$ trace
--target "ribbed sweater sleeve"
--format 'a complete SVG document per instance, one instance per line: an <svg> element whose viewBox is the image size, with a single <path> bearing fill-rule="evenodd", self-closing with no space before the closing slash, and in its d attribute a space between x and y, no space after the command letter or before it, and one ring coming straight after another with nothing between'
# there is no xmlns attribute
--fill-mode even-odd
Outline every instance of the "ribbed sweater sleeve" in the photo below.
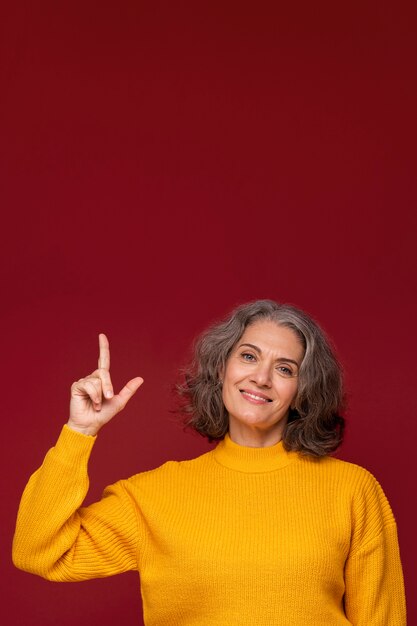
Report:
<svg viewBox="0 0 417 626"><path fill-rule="evenodd" d="M367 471L363 469L362 478L358 483L352 511L353 527L351 550L345 566L345 610L348 618L354 626L406 626L406 612L404 598L404 586L395 518L385 494L376 479Z"/></svg>
<svg viewBox="0 0 417 626"><path fill-rule="evenodd" d="M108 576L137 568L138 519L135 507L121 481L105 490L101 501L86 507L81 507L88 489L87 464L95 439L75 432L65 425L56 444L47 454L42 465L30 478L21 500L13 544L13 560L16 567L54 581L78 581L96 577Z"/></svg>

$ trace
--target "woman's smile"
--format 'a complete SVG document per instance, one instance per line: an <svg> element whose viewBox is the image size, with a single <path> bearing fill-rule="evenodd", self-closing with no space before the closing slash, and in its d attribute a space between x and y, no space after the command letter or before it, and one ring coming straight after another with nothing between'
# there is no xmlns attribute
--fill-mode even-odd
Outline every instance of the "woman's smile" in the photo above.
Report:
<svg viewBox="0 0 417 626"><path fill-rule="evenodd" d="M245 389L241 389L240 392L243 398L248 401L252 403L259 404L266 404L270 402L272 402L272 400L263 394Z"/></svg>

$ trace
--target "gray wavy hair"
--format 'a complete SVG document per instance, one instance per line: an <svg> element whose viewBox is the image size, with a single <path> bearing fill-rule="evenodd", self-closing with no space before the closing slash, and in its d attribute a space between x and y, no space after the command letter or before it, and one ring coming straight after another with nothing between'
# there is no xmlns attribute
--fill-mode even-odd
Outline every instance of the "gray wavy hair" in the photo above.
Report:
<svg viewBox="0 0 417 626"><path fill-rule="evenodd" d="M175 386L181 400L181 411L185 417L184 424L212 441L223 439L229 429L228 413L223 403L221 386L219 382L219 372L223 371L230 354L248 326L260 320L268 320L290 329L297 335L304 349L304 355L299 371L297 396L291 409L283 436L283 444L286 449L298 451L306 455L321 457L333 452L342 442L345 421L341 414L344 406L343 373L330 341L316 322L303 311L289 304L281 304L271 300L259 300L236 307L226 319L210 327L196 340L193 360L184 371L184 382Z"/></svg>

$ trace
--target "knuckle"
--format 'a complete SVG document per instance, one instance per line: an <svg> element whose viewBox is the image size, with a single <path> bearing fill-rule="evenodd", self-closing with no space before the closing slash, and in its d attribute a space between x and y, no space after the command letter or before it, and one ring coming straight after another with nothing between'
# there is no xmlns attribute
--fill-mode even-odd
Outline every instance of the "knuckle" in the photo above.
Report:
<svg viewBox="0 0 417 626"><path fill-rule="evenodd" d="M93 382L95 381L90 381L86 384L86 388L92 392L95 396L101 389L101 386L100 388Z"/></svg>

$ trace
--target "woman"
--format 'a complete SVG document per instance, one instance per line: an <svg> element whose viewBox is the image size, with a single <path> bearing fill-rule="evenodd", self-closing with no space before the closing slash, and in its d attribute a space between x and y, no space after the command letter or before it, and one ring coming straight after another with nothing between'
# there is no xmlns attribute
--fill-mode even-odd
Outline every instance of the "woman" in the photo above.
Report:
<svg viewBox="0 0 417 626"><path fill-rule="evenodd" d="M100 335L99 369L72 385L69 420L54 448L49 451L41 468L32 476L22 498L14 544L14 559L16 566L55 581L82 580L132 570L140 571L145 623L149 626L179 625L184 626L289 626L406 626L403 582L395 520L385 495L375 478L366 469L328 456L339 446L343 434L341 369L323 332L309 316L293 307L264 299L238 307L225 321L209 329L197 342L195 358L180 389L188 424L218 444L215 449L191 461L170 462L107 488L100 502L81 508L88 487L87 461L99 429L120 411L144 381L135 377L115 396L111 385L109 345L105 335Z"/></svg>

